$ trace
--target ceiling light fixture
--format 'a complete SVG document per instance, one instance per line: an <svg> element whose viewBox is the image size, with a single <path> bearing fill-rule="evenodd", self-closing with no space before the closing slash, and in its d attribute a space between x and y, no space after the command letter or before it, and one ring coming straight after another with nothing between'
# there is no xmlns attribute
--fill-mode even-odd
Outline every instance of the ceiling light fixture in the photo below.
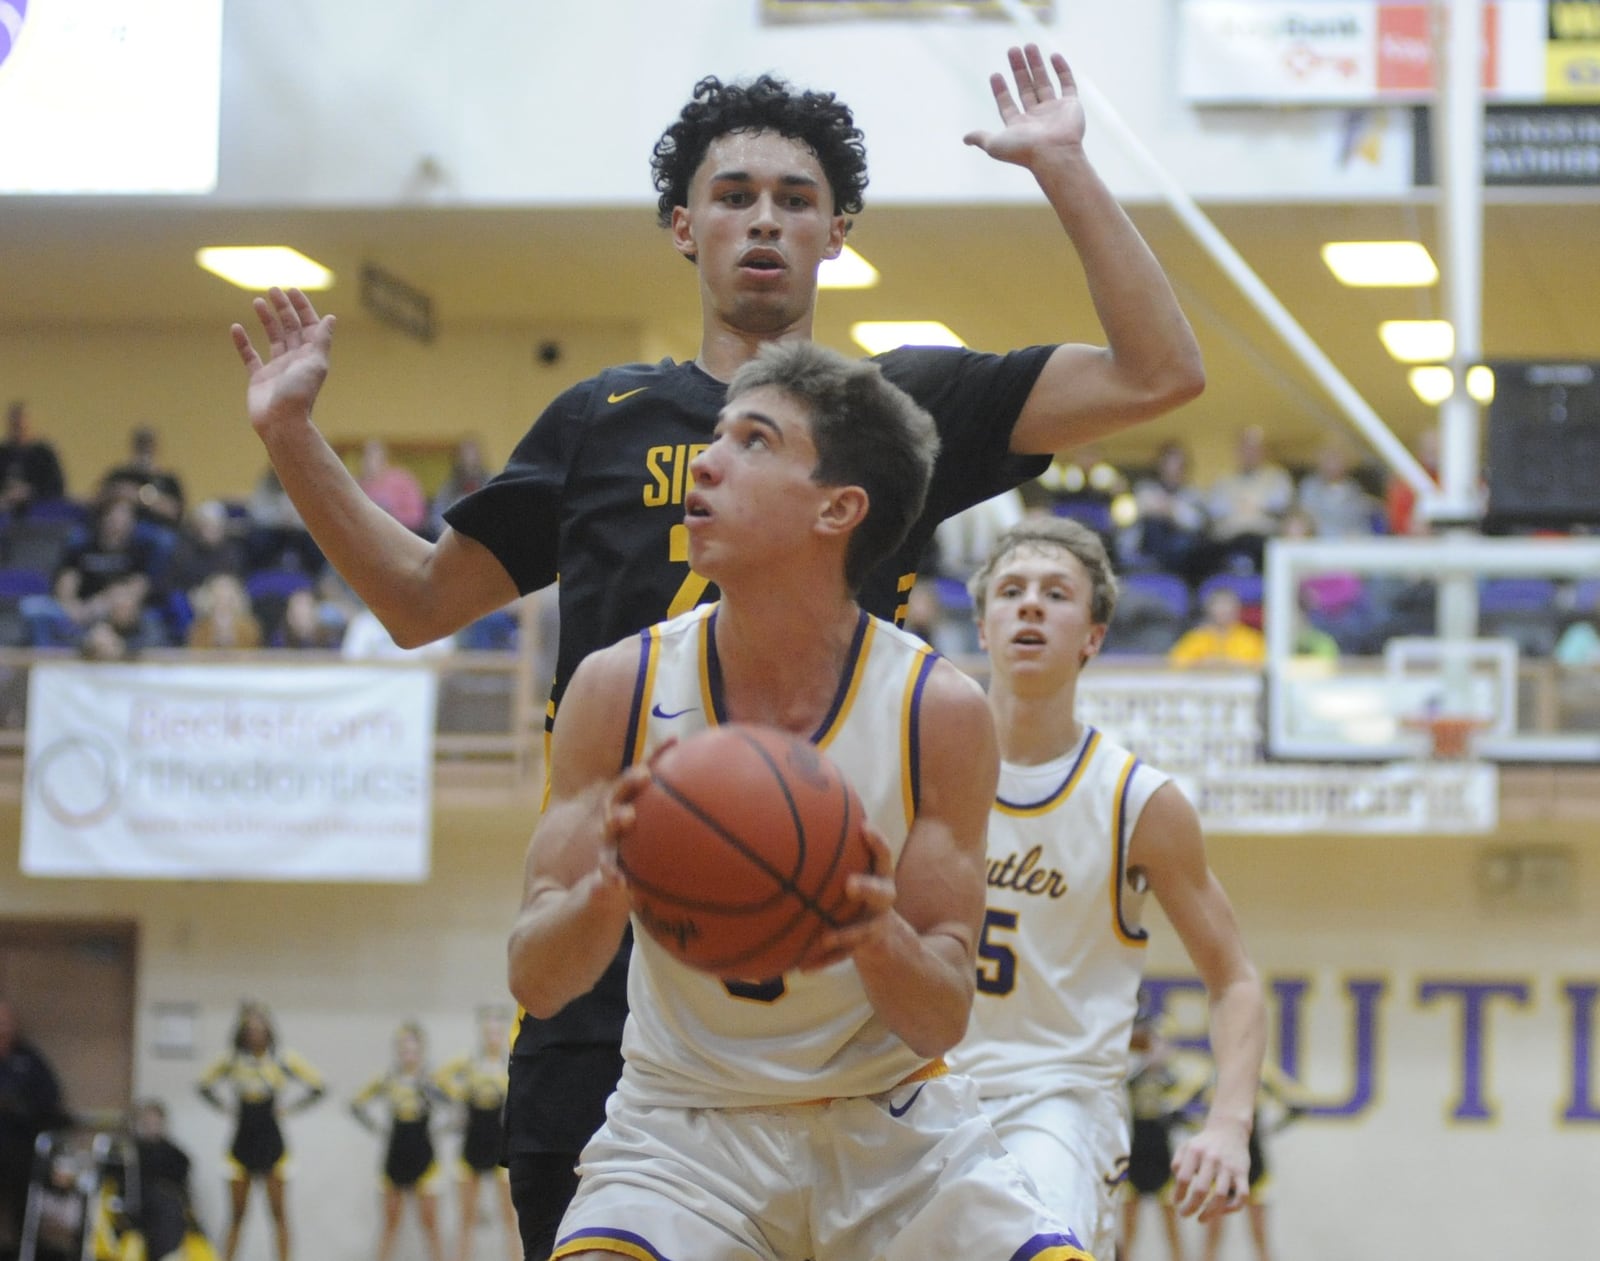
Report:
<svg viewBox="0 0 1600 1261"><path fill-rule="evenodd" d="M1370 242L1332 242L1322 245L1321 256L1339 282L1352 287L1422 287L1434 285L1439 279L1438 268L1424 245L1410 241L1374 241Z"/></svg>
<svg viewBox="0 0 1600 1261"><path fill-rule="evenodd" d="M904 345L964 347L965 343L945 324L935 321L861 321L851 325L851 337L870 354L880 354Z"/></svg>
<svg viewBox="0 0 1600 1261"><path fill-rule="evenodd" d="M1441 363L1450 359L1454 351L1454 327L1446 320L1390 320L1381 323L1378 330L1381 341L1392 357L1403 363Z"/></svg>
<svg viewBox="0 0 1600 1261"><path fill-rule="evenodd" d="M1408 374L1408 382L1421 401L1430 406L1438 406L1451 396L1454 390L1454 376L1451 368L1441 365L1427 365L1412 368ZM1493 371L1488 366L1480 364L1469 368L1466 377L1467 392L1474 401L1485 406L1494 399L1495 381Z"/></svg>
<svg viewBox="0 0 1600 1261"><path fill-rule="evenodd" d="M1429 406L1438 406L1451 396L1454 385L1453 373L1450 368L1440 365L1413 367L1408 374L1408 381L1413 391L1423 403Z"/></svg>
<svg viewBox="0 0 1600 1261"><path fill-rule="evenodd" d="M840 255L836 258L823 261L818 272L818 288L823 289L860 289L874 287L879 283L880 273L866 259L847 244Z"/></svg>
<svg viewBox="0 0 1600 1261"><path fill-rule="evenodd" d="M243 246L239 247L204 247L196 252L196 262L204 269L243 289L259 292L275 286L282 288L296 287L305 290L325 290L333 287L335 276L331 270L288 246Z"/></svg>

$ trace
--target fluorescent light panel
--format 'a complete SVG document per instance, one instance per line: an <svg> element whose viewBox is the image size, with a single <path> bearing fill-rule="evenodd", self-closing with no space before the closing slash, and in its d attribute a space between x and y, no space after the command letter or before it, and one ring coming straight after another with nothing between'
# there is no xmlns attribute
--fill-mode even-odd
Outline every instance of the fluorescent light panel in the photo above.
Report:
<svg viewBox="0 0 1600 1261"><path fill-rule="evenodd" d="M1437 406L1450 397L1454 389L1454 377L1451 368L1441 365L1426 365L1412 368L1408 374L1408 382L1421 401L1430 406ZM1493 371L1486 364L1469 367L1466 377L1467 392L1472 399L1487 406L1494 398L1495 382Z"/></svg>
<svg viewBox="0 0 1600 1261"><path fill-rule="evenodd" d="M847 244L838 258L823 261L818 271L818 287L822 289L858 289L874 287L878 284L880 273L867 260Z"/></svg>
<svg viewBox="0 0 1600 1261"><path fill-rule="evenodd" d="M197 251L196 261L204 269L244 289L259 292L275 286L282 288L296 287L305 290L325 290L332 287L335 277L332 271L288 246L244 246L240 247L206 247Z"/></svg>
<svg viewBox="0 0 1600 1261"><path fill-rule="evenodd" d="M1438 283L1439 271L1427 248L1416 241L1375 241L1371 242L1332 242L1324 244L1321 251L1324 262L1341 283L1354 287L1424 287Z"/></svg>
<svg viewBox="0 0 1600 1261"><path fill-rule="evenodd" d="M1402 363L1440 363L1449 359L1454 352L1454 337L1453 326L1445 320L1390 320L1379 324L1379 335L1383 344L1393 358Z"/></svg>
<svg viewBox="0 0 1600 1261"><path fill-rule="evenodd" d="M945 324L935 321L864 321L851 324L851 337L869 353L878 354L906 345L963 347L965 343Z"/></svg>

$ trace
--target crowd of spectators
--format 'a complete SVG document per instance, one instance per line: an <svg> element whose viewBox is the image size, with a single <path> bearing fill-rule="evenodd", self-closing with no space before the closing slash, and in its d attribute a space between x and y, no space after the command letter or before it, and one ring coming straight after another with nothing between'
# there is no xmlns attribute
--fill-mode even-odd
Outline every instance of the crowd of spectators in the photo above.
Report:
<svg viewBox="0 0 1600 1261"><path fill-rule="evenodd" d="M1237 432L1230 469L1206 483L1196 481L1189 447L1175 439L1160 444L1147 468L1119 469L1092 448L1060 456L1039 480L1001 499L980 505L942 525L912 601L914 620L931 642L949 653L973 650L963 585L982 541L1027 511L1073 517L1101 533L1122 579L1122 596L1107 639L1107 651L1165 657L1174 665L1260 665L1266 651L1261 633L1266 551L1272 539L1361 538L1428 534L1410 485L1360 461L1343 439L1328 439L1308 465L1293 471L1274 456L1263 427L1249 424ZM1434 635L1437 609L1436 574L1394 579L1338 570L1308 575L1300 585L1293 634L1296 654L1319 657L1377 654L1392 635ZM1519 617L1498 608L1495 584L1486 584L1482 600L1482 634L1513 637L1527 656L1553 657L1559 664L1600 660L1600 589L1585 593L1551 580L1549 606ZM1438 433L1427 430L1416 441L1416 456L1426 471L1438 475Z"/></svg>
<svg viewBox="0 0 1600 1261"><path fill-rule="evenodd" d="M327 563L269 464L243 499L189 502L182 475L163 460L158 431L145 423L129 430L127 456L110 464L86 494L73 495L53 444L37 434L27 402L11 402L0 452L0 645L74 651L92 659L124 660L153 648L308 650L369 657L406 656ZM1101 533L1124 581L1107 651L1170 656L1174 664L1207 664L1218 659L1239 664L1258 660L1265 553L1271 539L1423 534L1428 530L1409 485L1358 462L1343 440L1329 440L1298 475L1274 457L1264 428L1249 424L1237 432L1231 469L1200 485L1186 444L1172 439L1160 445L1147 468L1120 469L1091 447L1064 454L1037 481L978 505L942 524L910 602L909 622L949 655L976 650L964 583L995 537L1030 511L1072 516ZM1435 584L1328 571L1303 580L1294 614L1296 651L1318 656L1376 653L1390 635L1435 632ZM447 507L490 477L478 441L460 440L444 478L431 490L376 437L359 449L357 478L372 499L417 533L436 538ZM1517 637L1526 655L1548 656L1565 665L1600 662L1599 589L1568 607L1485 630ZM427 652L515 646L517 619L504 610ZM1421 434L1415 452L1425 470L1437 470L1437 433Z"/></svg>
<svg viewBox="0 0 1600 1261"><path fill-rule="evenodd" d="M181 473L163 461L158 431L146 424L130 430L127 456L109 465L85 494L73 494L52 443L34 433L30 407L20 400L8 407L6 439L0 446L0 645L75 652L92 660L127 660L157 647L218 650L301 649L353 656L401 655L343 580L328 566L270 466L243 499L189 501ZM419 534L439 530L446 507L488 477L479 446L472 438L460 442L445 481L430 495L414 472L390 460L386 444L373 438L362 448L358 477L375 501ZM506 610L433 649L511 647L515 642L516 618Z"/></svg>

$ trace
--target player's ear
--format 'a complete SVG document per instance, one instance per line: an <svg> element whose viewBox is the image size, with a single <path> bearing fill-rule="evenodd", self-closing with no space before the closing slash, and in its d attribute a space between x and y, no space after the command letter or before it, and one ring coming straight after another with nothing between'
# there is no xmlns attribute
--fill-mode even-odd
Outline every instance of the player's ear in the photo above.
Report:
<svg viewBox="0 0 1600 1261"><path fill-rule="evenodd" d="M1084 659L1085 664L1099 654L1103 645L1108 629L1108 625L1104 623L1097 623L1092 625L1085 644Z"/></svg>
<svg viewBox="0 0 1600 1261"><path fill-rule="evenodd" d="M976 619L977 639L978 647L980 651L987 653L989 648L984 619L981 615Z"/></svg>
<svg viewBox="0 0 1600 1261"><path fill-rule="evenodd" d="M836 259L842 254L845 244L846 236L850 225L848 219L840 215L834 215L831 221L829 239L823 251L823 257L830 260Z"/></svg>
<svg viewBox="0 0 1600 1261"><path fill-rule="evenodd" d="M680 205L672 208L671 231L674 248L684 257L692 262L697 260L698 249L693 236L692 220L688 208Z"/></svg>
<svg viewBox="0 0 1600 1261"><path fill-rule="evenodd" d="M855 484L830 488L828 496L819 514L819 527L828 533L847 534L855 529L866 517L870 502L867 490Z"/></svg>

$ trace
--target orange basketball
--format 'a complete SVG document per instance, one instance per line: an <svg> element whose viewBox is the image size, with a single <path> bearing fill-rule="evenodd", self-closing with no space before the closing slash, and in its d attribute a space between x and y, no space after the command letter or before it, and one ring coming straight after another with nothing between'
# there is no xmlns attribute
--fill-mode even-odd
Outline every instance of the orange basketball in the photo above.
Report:
<svg viewBox="0 0 1600 1261"><path fill-rule="evenodd" d="M633 909L642 927L676 958L693 967L727 979L768 979L792 969L821 934L846 922L851 915L844 888L850 873L872 871L872 857L863 834L864 812L857 794L832 761L816 746L779 729L748 724L727 724L701 732L664 751L651 765L652 780L635 800L636 825L618 847L618 865L628 881Z"/></svg>

